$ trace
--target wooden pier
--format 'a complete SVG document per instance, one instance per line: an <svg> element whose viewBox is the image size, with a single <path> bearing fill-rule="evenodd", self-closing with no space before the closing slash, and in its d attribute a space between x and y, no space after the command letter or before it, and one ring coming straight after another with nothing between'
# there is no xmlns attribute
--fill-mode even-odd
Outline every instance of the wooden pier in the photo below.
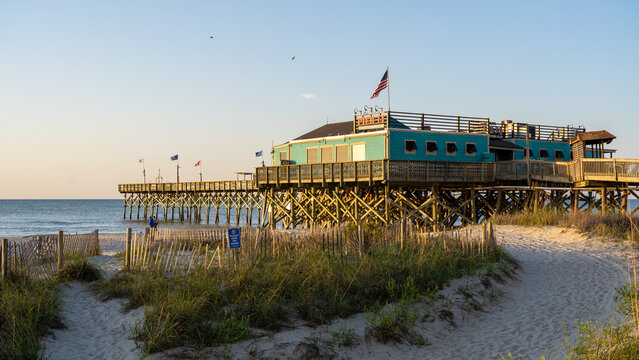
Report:
<svg viewBox="0 0 639 360"><path fill-rule="evenodd" d="M468 224L481 222L499 213L527 210L535 211L544 208L562 212L575 211L594 211L636 214L639 207L630 208L629 199L639 199L639 160L611 159L581 159L570 162L518 161L478 163L381 160L318 164L273 166L256 168L255 180L119 185L119 191L124 195L123 218L133 219L133 208L139 221L153 214L161 219L221 224L240 224L243 215L245 223L251 225L255 214L260 226L293 228L323 226L350 223L371 223L388 224L398 221L408 221L414 224L438 229L460 223ZM220 220L221 209L226 215Z"/></svg>

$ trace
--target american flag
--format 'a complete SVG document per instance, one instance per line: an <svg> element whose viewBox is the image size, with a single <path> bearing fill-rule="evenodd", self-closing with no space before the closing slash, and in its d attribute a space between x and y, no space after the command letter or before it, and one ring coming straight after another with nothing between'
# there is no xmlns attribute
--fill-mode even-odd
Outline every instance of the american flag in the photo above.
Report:
<svg viewBox="0 0 639 360"><path fill-rule="evenodd" d="M388 69L387 69L382 78L379 84L372 95L370 99L377 98L380 92L388 87Z"/></svg>

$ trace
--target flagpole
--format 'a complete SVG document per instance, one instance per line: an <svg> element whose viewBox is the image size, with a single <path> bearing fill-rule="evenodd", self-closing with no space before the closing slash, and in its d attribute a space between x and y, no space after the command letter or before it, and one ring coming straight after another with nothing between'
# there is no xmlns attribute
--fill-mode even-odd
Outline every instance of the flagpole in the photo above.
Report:
<svg viewBox="0 0 639 360"><path fill-rule="evenodd" d="M179 167L180 169L179 164L179 158L178 156L177 163L177 182L179 185Z"/></svg>
<svg viewBox="0 0 639 360"><path fill-rule="evenodd" d="M389 68L387 65L387 79L388 87L387 85L388 91L387 90L388 99L388 110L390 113L390 79Z"/></svg>
<svg viewBox="0 0 639 360"><path fill-rule="evenodd" d="M144 158L143 160L142 158L143 170L143 174L144 184L146 184L145 166Z"/></svg>

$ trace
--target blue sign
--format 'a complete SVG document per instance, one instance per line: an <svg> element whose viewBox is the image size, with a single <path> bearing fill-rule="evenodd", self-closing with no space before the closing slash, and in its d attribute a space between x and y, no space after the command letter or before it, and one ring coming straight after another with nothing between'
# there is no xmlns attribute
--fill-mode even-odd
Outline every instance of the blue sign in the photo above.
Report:
<svg viewBox="0 0 639 360"><path fill-rule="evenodd" d="M228 230L228 234L229 248L232 249L237 249L241 248L240 229L238 228L229 228Z"/></svg>

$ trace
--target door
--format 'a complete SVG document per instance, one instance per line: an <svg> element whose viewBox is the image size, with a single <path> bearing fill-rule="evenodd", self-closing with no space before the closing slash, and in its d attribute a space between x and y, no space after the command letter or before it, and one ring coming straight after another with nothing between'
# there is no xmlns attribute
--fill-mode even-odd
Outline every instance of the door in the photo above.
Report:
<svg viewBox="0 0 639 360"><path fill-rule="evenodd" d="M352 147L352 161L362 161L366 160L365 151L365 143L361 143L363 144L353 144Z"/></svg>

